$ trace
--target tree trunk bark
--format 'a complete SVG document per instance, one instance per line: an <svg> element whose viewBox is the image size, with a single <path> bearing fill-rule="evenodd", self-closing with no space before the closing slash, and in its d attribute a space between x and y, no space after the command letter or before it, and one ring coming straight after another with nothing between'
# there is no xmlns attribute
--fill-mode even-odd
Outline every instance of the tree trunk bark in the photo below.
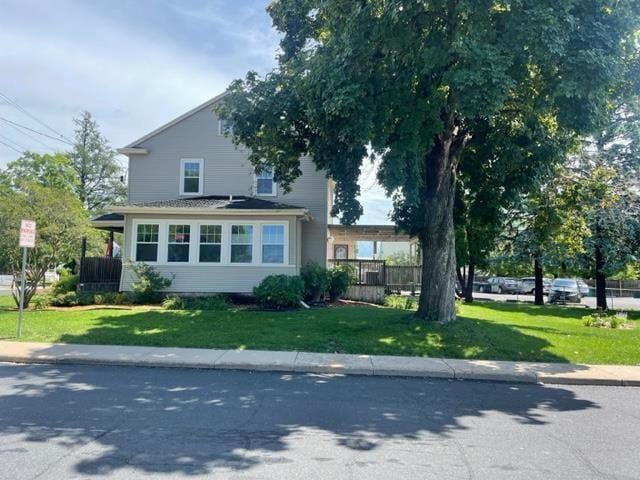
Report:
<svg viewBox="0 0 640 480"><path fill-rule="evenodd" d="M595 251L595 269L596 291L596 305L598 309L607 310L606 291L606 277L604 273L604 261L602 252L599 246L596 246Z"/></svg>
<svg viewBox="0 0 640 480"><path fill-rule="evenodd" d="M425 157L424 187L424 225L421 235L423 265L422 266L422 281L417 316L427 321L437 321L444 322L455 320L455 302L456 264L453 210L455 191L455 163L451 155L452 135L437 139L433 150Z"/></svg>
<svg viewBox="0 0 640 480"><path fill-rule="evenodd" d="M473 287L475 272L475 264L470 261L468 271L467 282L464 291L464 297L466 302L471 303L473 302Z"/></svg>
<svg viewBox="0 0 640 480"><path fill-rule="evenodd" d="M535 298L534 301L535 305L544 305L543 267L540 261L539 255L536 254L534 261L534 278L535 276L534 285L534 294Z"/></svg>

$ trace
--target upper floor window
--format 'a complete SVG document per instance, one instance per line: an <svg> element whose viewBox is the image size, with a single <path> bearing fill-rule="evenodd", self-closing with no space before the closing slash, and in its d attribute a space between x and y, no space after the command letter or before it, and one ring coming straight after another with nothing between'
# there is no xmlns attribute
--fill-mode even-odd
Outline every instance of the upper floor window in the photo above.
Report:
<svg viewBox="0 0 640 480"><path fill-rule="evenodd" d="M190 228L190 224L168 224L168 231L167 262L189 262Z"/></svg>
<svg viewBox="0 0 640 480"><path fill-rule="evenodd" d="M255 173L255 194L261 196L276 196L276 185L274 181L274 177L273 168L269 166L265 166Z"/></svg>
<svg viewBox="0 0 640 480"><path fill-rule="evenodd" d="M218 135L222 136L231 135L233 134L233 123L231 120L225 119L219 119L218 126Z"/></svg>
<svg viewBox="0 0 640 480"><path fill-rule="evenodd" d="M136 228L136 235L135 258L137 262L157 262L158 258L158 248L159 228L159 224L138 224Z"/></svg>
<svg viewBox="0 0 640 480"><path fill-rule="evenodd" d="M180 195L201 195L203 190L203 159L182 159L180 167Z"/></svg>

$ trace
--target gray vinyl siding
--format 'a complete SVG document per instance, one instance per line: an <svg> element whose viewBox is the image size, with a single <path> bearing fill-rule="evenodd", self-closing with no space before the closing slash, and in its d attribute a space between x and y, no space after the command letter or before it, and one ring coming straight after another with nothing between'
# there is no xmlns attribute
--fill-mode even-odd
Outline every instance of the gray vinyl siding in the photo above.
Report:
<svg viewBox="0 0 640 480"><path fill-rule="evenodd" d="M154 268L167 278L173 277L172 285L165 291L185 293L210 293L215 292L238 293L249 293L265 277L272 274L280 274L295 275L299 273L300 264L299 260L301 221L293 216L268 216L252 217L244 216L232 218L228 216L199 216L161 215L125 215L125 240L123 258L123 266L120 290L131 291L131 285L136 279L131 267L133 254L132 249L135 232L134 227L136 223L169 221L178 222L231 222L239 224L262 222L287 223L288 239L288 265L231 265L227 264L215 265L151 263ZM192 242L197 242L196 232L192 231ZM229 247L228 241L222 245L223 250ZM160 231L160 242L166 241ZM254 242L259 245L256 232Z"/></svg>

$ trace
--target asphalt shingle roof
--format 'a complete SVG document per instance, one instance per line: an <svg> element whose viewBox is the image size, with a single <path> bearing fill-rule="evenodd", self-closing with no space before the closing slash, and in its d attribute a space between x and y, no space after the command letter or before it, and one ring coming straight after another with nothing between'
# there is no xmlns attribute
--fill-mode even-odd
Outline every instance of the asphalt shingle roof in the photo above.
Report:
<svg viewBox="0 0 640 480"><path fill-rule="evenodd" d="M166 200L128 204L127 206L132 207L169 208L190 208L220 210L271 210L300 209L300 207L248 196L233 196L231 200L229 196L215 196L205 196Z"/></svg>

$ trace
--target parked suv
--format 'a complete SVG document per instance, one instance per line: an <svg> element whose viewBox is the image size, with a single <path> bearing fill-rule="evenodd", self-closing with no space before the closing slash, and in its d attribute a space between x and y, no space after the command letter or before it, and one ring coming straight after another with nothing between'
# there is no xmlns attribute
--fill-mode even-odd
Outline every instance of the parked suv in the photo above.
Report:
<svg viewBox="0 0 640 480"><path fill-rule="evenodd" d="M519 280L518 291L522 294L535 294L535 277L524 277ZM548 278L543 278L543 294L546 295L549 293L549 288L552 283L552 279Z"/></svg>
<svg viewBox="0 0 640 480"><path fill-rule="evenodd" d="M577 279L559 278L553 281L549 293L549 303L566 302L571 302L580 303L582 298Z"/></svg>

